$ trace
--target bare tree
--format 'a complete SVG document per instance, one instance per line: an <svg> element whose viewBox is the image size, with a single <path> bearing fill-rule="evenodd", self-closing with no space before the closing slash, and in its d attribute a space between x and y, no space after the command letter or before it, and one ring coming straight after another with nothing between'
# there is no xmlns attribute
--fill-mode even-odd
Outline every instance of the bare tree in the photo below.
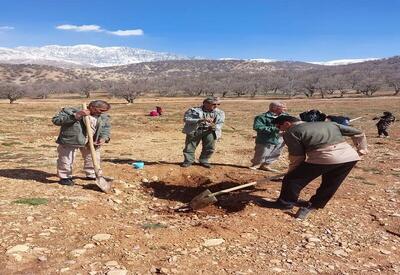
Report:
<svg viewBox="0 0 400 275"><path fill-rule="evenodd" d="M362 94L366 95L367 96L371 96L380 89L381 85L376 81L368 79L364 79L356 85L356 89Z"/></svg>
<svg viewBox="0 0 400 275"><path fill-rule="evenodd" d="M131 80L133 81L125 82L115 82L110 85L108 89L110 93L114 95L115 96L124 98L127 102L129 104L133 103L136 98L141 95L146 91L146 82L142 80Z"/></svg>
<svg viewBox="0 0 400 275"><path fill-rule="evenodd" d="M1 85L0 86L0 98L6 98L8 99L10 104L14 103L17 100L23 97L25 93L25 92L21 86L14 84L3 84Z"/></svg>
<svg viewBox="0 0 400 275"><path fill-rule="evenodd" d="M66 91L62 89L66 86L64 86L64 82L48 81L45 81L41 82L36 82L28 87L27 92L30 95L40 97L41 99L45 99L51 94L52 94L64 92Z"/></svg>
<svg viewBox="0 0 400 275"><path fill-rule="evenodd" d="M397 96L400 92L400 72L396 72L388 76L386 80L389 86L390 87L394 88L394 94L392 95Z"/></svg>
<svg viewBox="0 0 400 275"><path fill-rule="evenodd" d="M76 80L74 87L75 88L77 92L84 94L86 98L90 98L91 96L91 92L97 89L98 89L98 85L94 82L86 79L81 79L77 81Z"/></svg>
<svg viewBox="0 0 400 275"><path fill-rule="evenodd" d="M321 91L320 80L320 76L315 72L307 72L307 74L302 77L301 82L302 80L303 92L307 98L311 98L319 91ZM321 94L322 98L324 98L324 94L322 92Z"/></svg>

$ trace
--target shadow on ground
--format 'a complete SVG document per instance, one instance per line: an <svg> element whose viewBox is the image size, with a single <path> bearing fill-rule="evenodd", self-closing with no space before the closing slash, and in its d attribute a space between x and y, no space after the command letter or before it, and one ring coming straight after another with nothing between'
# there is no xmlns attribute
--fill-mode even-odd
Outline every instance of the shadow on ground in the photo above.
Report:
<svg viewBox="0 0 400 275"><path fill-rule="evenodd" d="M56 183L59 181L57 180L49 180L48 178L57 176L56 174L46 173L48 172L38 170L30 169L16 168L14 169L0 169L0 177L10 178L11 179L30 180L34 180L39 182L48 184L51 183Z"/></svg>
<svg viewBox="0 0 400 275"><path fill-rule="evenodd" d="M123 159L117 159L107 158L109 159L104 159L101 161L108 162L109 162L117 164L131 164L135 162L144 162L145 166L148 165L148 166L162 164L166 164L179 165L183 162L178 162L158 161L150 161L131 159L127 159L129 158ZM217 163L211 163L212 166L224 166L238 168L248 168L248 166L237 165L233 164ZM194 165L199 165L196 163L194 163Z"/></svg>

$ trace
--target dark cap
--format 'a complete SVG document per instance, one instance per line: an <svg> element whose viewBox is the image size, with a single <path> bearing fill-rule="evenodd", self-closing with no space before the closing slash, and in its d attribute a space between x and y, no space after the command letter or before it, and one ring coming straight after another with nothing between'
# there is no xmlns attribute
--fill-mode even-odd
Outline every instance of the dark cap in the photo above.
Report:
<svg viewBox="0 0 400 275"><path fill-rule="evenodd" d="M281 115L272 120L272 123L276 125L281 125L285 122L287 121L289 122L293 122L291 123L296 122L301 120L296 117L291 116L287 115Z"/></svg>
<svg viewBox="0 0 400 275"><path fill-rule="evenodd" d="M218 104L220 104L220 100L219 97L206 97L208 98L204 99L203 103Z"/></svg>

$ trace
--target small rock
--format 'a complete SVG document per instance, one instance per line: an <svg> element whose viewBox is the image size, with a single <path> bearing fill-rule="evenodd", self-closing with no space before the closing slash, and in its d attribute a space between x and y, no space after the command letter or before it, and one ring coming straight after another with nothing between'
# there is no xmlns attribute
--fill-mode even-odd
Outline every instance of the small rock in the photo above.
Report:
<svg viewBox="0 0 400 275"><path fill-rule="evenodd" d="M63 273L69 271L70 269L71 268L68 267L60 269L60 273Z"/></svg>
<svg viewBox="0 0 400 275"><path fill-rule="evenodd" d="M93 236L92 239L96 241L105 241L110 239L111 237L111 235L109 234L97 234Z"/></svg>
<svg viewBox="0 0 400 275"><path fill-rule="evenodd" d="M340 249L338 250L336 250L332 253L337 256L347 257L348 255L344 250Z"/></svg>
<svg viewBox="0 0 400 275"><path fill-rule="evenodd" d="M381 251L379 252L385 255L387 255L391 254L391 252L387 250L383 249L378 250Z"/></svg>
<svg viewBox="0 0 400 275"><path fill-rule="evenodd" d="M90 244L86 244L83 248L88 249L94 248L95 246L95 244L89 243Z"/></svg>
<svg viewBox="0 0 400 275"><path fill-rule="evenodd" d="M155 182L159 181L159 180L158 176L153 176L151 179L151 181Z"/></svg>
<svg viewBox="0 0 400 275"><path fill-rule="evenodd" d="M178 258L177 256L170 256L172 257L168 258L168 262L172 263L170 262L176 262Z"/></svg>
<svg viewBox="0 0 400 275"><path fill-rule="evenodd" d="M306 239L308 240L306 241L316 243L322 241L319 239L314 237L310 237Z"/></svg>
<svg viewBox="0 0 400 275"><path fill-rule="evenodd" d="M78 257L85 253L86 251L86 249L76 249L70 252L70 254L74 257Z"/></svg>
<svg viewBox="0 0 400 275"><path fill-rule="evenodd" d="M42 262L47 261L47 257L43 255L41 256L40 256L36 259L38 259L38 261Z"/></svg>
<svg viewBox="0 0 400 275"><path fill-rule="evenodd" d="M119 265L117 261L109 261L104 264L107 266L118 266Z"/></svg>
<svg viewBox="0 0 400 275"><path fill-rule="evenodd" d="M142 180L142 183L147 183L150 181L146 178L142 178L141 182Z"/></svg>
<svg viewBox="0 0 400 275"><path fill-rule="evenodd" d="M106 273L108 275L125 275L127 274L127 270L121 269L113 269L115 270L111 270Z"/></svg>
<svg viewBox="0 0 400 275"><path fill-rule="evenodd" d="M29 222L32 222L34 219L34 217L30 216L29 216L25 219Z"/></svg>
<svg viewBox="0 0 400 275"><path fill-rule="evenodd" d="M21 245L17 245L11 248L6 251L6 254L11 254L21 252L27 252L29 250L29 246L25 244L19 244Z"/></svg>
<svg viewBox="0 0 400 275"><path fill-rule="evenodd" d="M270 269L274 272L279 273L285 271L283 269L275 267L275 268Z"/></svg>
<svg viewBox="0 0 400 275"><path fill-rule="evenodd" d="M216 239L209 239L204 242L203 246L209 247L221 245L223 242L224 244L224 239L220 238Z"/></svg>

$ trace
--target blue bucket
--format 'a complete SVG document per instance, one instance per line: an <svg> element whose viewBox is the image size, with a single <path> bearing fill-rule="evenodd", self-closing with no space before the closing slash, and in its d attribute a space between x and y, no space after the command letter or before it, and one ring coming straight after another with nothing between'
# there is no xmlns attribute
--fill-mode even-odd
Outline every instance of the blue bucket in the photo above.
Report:
<svg viewBox="0 0 400 275"><path fill-rule="evenodd" d="M131 164L133 165L132 166L136 169L142 169L144 166L144 162L135 162Z"/></svg>

